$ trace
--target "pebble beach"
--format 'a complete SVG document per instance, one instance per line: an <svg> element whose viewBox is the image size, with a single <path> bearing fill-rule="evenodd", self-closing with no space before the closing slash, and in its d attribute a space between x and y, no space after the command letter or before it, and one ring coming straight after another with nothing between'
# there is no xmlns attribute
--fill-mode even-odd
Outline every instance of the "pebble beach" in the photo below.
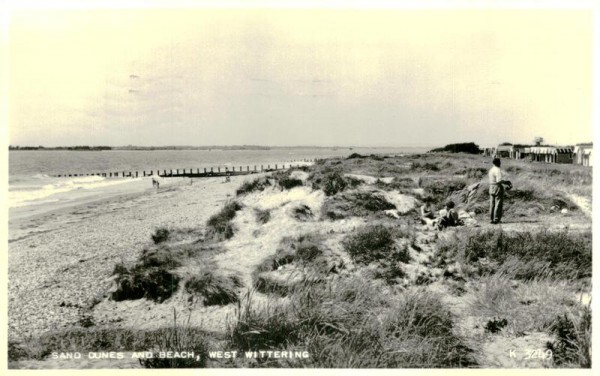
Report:
<svg viewBox="0 0 600 376"><path fill-rule="evenodd" d="M14 341L19 341L53 330L68 328L79 320L81 312L103 296L111 282L110 275L116 263L133 261L138 257L153 231L159 227L199 227L222 206L246 177L238 176L225 183L223 178L187 179L166 179L158 190L151 188L148 180L146 188L137 188L104 198L95 196L77 202L73 205L45 210L11 212L9 218L8 269L8 304L9 312L8 339Z"/></svg>

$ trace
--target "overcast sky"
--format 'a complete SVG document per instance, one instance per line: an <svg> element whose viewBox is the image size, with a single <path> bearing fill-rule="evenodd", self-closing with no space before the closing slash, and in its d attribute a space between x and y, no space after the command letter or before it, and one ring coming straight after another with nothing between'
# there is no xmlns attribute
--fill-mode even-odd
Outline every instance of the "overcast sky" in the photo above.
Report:
<svg viewBox="0 0 600 376"><path fill-rule="evenodd" d="M399 146L432 146L473 140L484 147L504 141L527 142L540 135L549 143L570 144L592 140L592 16L590 12L558 10L478 11L454 10L187 10L17 11L10 17L9 143L15 145L204 145L221 144Z"/></svg>

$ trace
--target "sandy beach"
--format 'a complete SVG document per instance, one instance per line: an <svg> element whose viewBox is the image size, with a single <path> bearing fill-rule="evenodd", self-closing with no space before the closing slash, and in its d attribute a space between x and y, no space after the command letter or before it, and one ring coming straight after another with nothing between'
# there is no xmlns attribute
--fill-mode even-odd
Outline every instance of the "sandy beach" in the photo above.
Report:
<svg viewBox="0 0 600 376"><path fill-rule="evenodd" d="M131 262L139 256L144 244L151 242L150 236L156 227L198 227L203 225L209 216L215 213L246 177L233 177L229 183L224 183L222 178L195 179L190 186L190 179L175 179L164 182L159 191L135 186L124 193L105 198L95 195L73 205L40 212L11 214L9 225L9 339L18 340L46 332L68 327L79 320L81 311L106 292L114 265L119 262Z"/></svg>

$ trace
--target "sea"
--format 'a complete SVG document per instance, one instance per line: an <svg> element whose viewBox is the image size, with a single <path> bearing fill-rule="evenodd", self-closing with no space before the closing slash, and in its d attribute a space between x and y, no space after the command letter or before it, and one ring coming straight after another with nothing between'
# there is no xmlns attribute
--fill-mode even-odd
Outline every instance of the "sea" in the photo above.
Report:
<svg viewBox="0 0 600 376"><path fill-rule="evenodd" d="M133 172L138 171L141 176L144 171L187 169L222 168L242 168L264 165L287 164L308 159L335 157L346 157L353 153L366 154L408 154L426 152L428 148L409 147L387 148L343 148L274 148L266 150L117 150L91 151L41 150L22 150L9 152L9 180L8 207L13 208L40 205L72 199L75 195L96 194L104 191L111 192L126 191L128 186L134 184L140 185L140 181L148 178L121 178L94 176L56 177L56 175L75 175L117 172Z"/></svg>

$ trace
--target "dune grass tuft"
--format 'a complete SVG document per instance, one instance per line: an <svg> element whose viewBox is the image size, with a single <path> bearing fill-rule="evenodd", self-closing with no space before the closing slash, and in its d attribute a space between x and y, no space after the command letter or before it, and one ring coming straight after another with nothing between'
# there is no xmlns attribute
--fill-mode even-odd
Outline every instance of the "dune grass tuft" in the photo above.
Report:
<svg viewBox="0 0 600 376"><path fill-rule="evenodd" d="M239 196L253 192L258 191L264 191L267 187L272 186L270 180L266 177L260 177L251 181L247 181L243 182L241 186L236 190L236 195Z"/></svg>
<svg viewBox="0 0 600 376"><path fill-rule="evenodd" d="M234 275L225 276L214 270L205 270L199 275L193 276L185 282L185 287L186 291L193 295L197 295L201 297L205 306L216 305L225 305L239 301L237 291L242 287L242 283L239 277Z"/></svg>
<svg viewBox="0 0 600 376"><path fill-rule="evenodd" d="M242 206L236 201L231 201L224 206L220 212L210 217L207 223L208 230L207 233L207 237L217 241L227 240L233 237L234 233L234 229L231 221L235 216L237 211L241 210Z"/></svg>

